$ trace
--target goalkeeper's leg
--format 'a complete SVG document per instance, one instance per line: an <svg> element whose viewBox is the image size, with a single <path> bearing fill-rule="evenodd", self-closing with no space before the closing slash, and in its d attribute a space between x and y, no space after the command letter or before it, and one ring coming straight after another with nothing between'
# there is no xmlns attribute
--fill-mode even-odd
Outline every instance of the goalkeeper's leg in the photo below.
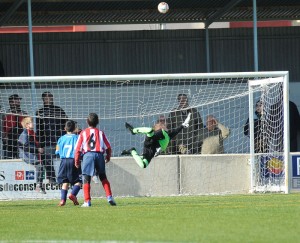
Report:
<svg viewBox="0 0 300 243"><path fill-rule="evenodd" d="M125 123L126 130L127 129L133 134L131 135L135 135L135 133L133 131L134 127L130 124L126 122Z"/></svg>
<svg viewBox="0 0 300 243"><path fill-rule="evenodd" d="M133 131L134 134L146 134L147 136L151 136L151 133L153 136L153 129L149 127L137 127L139 128L134 128Z"/></svg>
<svg viewBox="0 0 300 243"><path fill-rule="evenodd" d="M132 150L131 153L132 156L138 165L142 168L146 168L149 164L148 160L139 155L138 154L136 150Z"/></svg>
<svg viewBox="0 0 300 243"><path fill-rule="evenodd" d="M153 129L148 127L142 127L134 128L133 126L126 122L125 125L126 129L128 129L133 135L138 134L147 134L147 137L149 133L151 137L151 133L153 136Z"/></svg>

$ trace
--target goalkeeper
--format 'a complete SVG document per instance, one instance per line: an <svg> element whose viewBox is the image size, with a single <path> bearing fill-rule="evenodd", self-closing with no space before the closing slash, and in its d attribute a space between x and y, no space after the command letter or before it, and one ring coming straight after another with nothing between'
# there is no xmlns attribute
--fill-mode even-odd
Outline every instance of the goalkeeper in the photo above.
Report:
<svg viewBox="0 0 300 243"><path fill-rule="evenodd" d="M162 151L166 150L167 147L171 139L172 139L184 128L189 127L189 123L191 115L191 113L189 113L183 124L173 130L168 131L165 126L160 123L155 124L154 128L144 127L135 128L128 123L125 123L125 126L133 135L138 134L146 134L146 137L144 143L143 153L140 157L137 152L135 148L132 148L128 150L123 150L122 155L132 155L132 156L141 168L146 168L149 164L152 158L158 156Z"/></svg>

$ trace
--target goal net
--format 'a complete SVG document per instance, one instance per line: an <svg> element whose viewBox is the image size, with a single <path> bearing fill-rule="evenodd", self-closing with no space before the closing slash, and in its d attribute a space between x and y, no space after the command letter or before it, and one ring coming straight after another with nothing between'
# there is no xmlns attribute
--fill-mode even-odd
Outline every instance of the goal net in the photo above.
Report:
<svg viewBox="0 0 300 243"><path fill-rule="evenodd" d="M288 192L288 170L289 148L289 131L288 102L283 102L288 100L288 84L287 77L279 77L270 79L254 80L249 81L249 102L250 106L249 113L251 118L252 124L250 122L249 130L254 132L250 133L250 137L253 142L250 145L250 151L253 174L252 183L252 190L257 191L283 191ZM253 109L254 109L256 116L255 118L252 117L253 113ZM254 107L252 104L256 99Z"/></svg>
<svg viewBox="0 0 300 243"><path fill-rule="evenodd" d="M55 141L63 134L63 125L68 118L76 121L79 128L87 128L86 119L90 112L98 113L100 120L99 128L104 131L112 146L114 161L122 161L120 155L122 150L134 147L141 154L143 150L144 136L137 135L133 136L125 129L124 123L128 122L135 127L151 127L158 122L163 123L169 130L181 125L188 113L192 113L190 127L181 131L171 142L165 152L151 161L149 168L140 169L131 158L130 173L128 168L119 169L124 165L112 162L107 165L107 172L112 181L112 188L114 188L114 183L121 186L129 180L133 182L122 195L141 195L135 191L142 185L137 180L128 177L147 173L147 189L143 189L143 195L158 195L152 191L157 187L166 192L174 184L180 194L198 194L194 190L185 186L207 188L213 183L230 185L233 171L228 170L228 164L217 161L220 165L217 171L210 171L206 174L201 174L203 170L195 164L190 168L181 164L181 158L192 158L201 163L203 156L239 154L248 155L252 162L249 171L251 182L250 189L246 184L243 191L286 191L288 186L286 173L288 160L287 121L283 100L287 98L287 72L259 72L255 73L170 74L160 75L80 76L48 77L12 77L0 78L1 129L0 199L21 198L47 198L59 197L59 186L52 183L51 178L58 174L59 161L54 156ZM37 140L46 147L51 159L45 163L44 181L47 185L47 195L38 195L35 191L36 172L34 166L26 163L18 152L18 138L23 129L20 123L25 116L33 117ZM166 160L175 160L174 168L168 168L168 175L161 176L161 171L153 171L154 164ZM184 184L182 179L187 177L188 169L200 175L203 179L200 185L192 182ZM261 115L255 115L256 103L258 99L262 105ZM54 104L44 104L47 94L51 96ZM45 105L53 108L53 113L45 112ZM217 159L227 161L224 156ZM215 170L213 166L209 166L208 170ZM262 149L256 149L259 142ZM162 179L157 181L158 174ZM236 191L231 188L231 194Z"/></svg>

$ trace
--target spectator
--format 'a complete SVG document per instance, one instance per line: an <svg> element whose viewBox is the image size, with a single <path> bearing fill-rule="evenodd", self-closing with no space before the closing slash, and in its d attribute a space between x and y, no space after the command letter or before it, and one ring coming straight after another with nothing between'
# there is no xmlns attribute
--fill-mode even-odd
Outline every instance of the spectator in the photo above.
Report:
<svg viewBox="0 0 300 243"><path fill-rule="evenodd" d="M280 152L284 151L283 150L283 115L284 117L283 110L283 104L279 102L271 106L269 118L269 129L272 135L271 139L270 137L269 152L275 151ZM290 146L290 152L297 152L298 148L297 150L298 144L297 139L300 126L300 118L298 109L295 103L291 101L289 101L289 116Z"/></svg>
<svg viewBox="0 0 300 243"><path fill-rule="evenodd" d="M191 119L190 126L186 129L182 130L176 137L175 139L171 141L170 147L168 151L171 154L178 154L182 153L182 148L189 153L196 153L197 149L197 140L196 142L198 131L203 128L203 122L201 117L196 108L189 108L188 98L186 94L179 94L177 97L178 103L178 107L174 109L169 115L167 121L167 126L168 130L173 130L178 127L184 122L187 117L187 113L191 113Z"/></svg>
<svg viewBox="0 0 300 243"><path fill-rule="evenodd" d="M78 201L76 197L81 187L82 180L80 176L81 170L75 167L74 159L75 157L75 146L78 139L77 131L75 122L71 120L66 122L65 127L66 134L59 138L56 148L56 154L60 156L61 161L58 174L57 180L59 184L62 184L61 193L61 200L58 206L65 206L66 202L69 184L73 185L72 191L70 195L69 194L69 198L75 205L79 205Z"/></svg>
<svg viewBox="0 0 300 243"><path fill-rule="evenodd" d="M84 203L81 207L91 207L91 201L90 188L91 178L95 173L98 174L101 182L105 191L108 203L112 206L117 206L113 198L109 182L106 175L105 164L109 162L112 153L111 146L103 131L97 128L99 121L98 115L95 113L90 113L87 119L87 123L89 127L84 130L80 133L78 141L76 145L75 154L75 165L78 169L81 165L80 158L83 153L82 168L83 191L84 193ZM106 153L106 157L104 161L104 153Z"/></svg>
<svg viewBox="0 0 300 243"><path fill-rule="evenodd" d="M55 157L55 150L57 142L60 137L65 134L64 127L66 122L68 118L64 110L60 107L54 105L53 96L50 92L44 92L42 95L43 107L39 109L36 113L37 118L36 119L36 126L38 138L41 145L45 150L45 154L43 162L46 167L46 173L50 183L56 183L56 178L54 169L53 165L53 161Z"/></svg>
<svg viewBox="0 0 300 243"><path fill-rule="evenodd" d="M279 100L274 104L270 106L268 114L266 114L266 119L268 122L268 132L270 135L268 142L269 145L268 152L275 152L273 151L282 152L283 150L283 135L284 137L283 131L284 125L283 120L284 120L283 97L283 89L280 85L279 92ZM300 118L298 109L295 103L289 100L289 129L290 137L289 135L290 141L290 152L297 152L298 143L297 141L298 133L300 129ZM277 94L272 94L275 95Z"/></svg>
<svg viewBox="0 0 300 243"><path fill-rule="evenodd" d="M7 114L3 116L2 121L2 133L3 131L2 138L3 145L4 159L6 159L19 158L18 153L18 139L23 130L21 122L23 118L27 113L25 111L21 110L21 104L20 102L22 98L17 94L12 94L14 95L9 96L9 104L10 108L7 113Z"/></svg>
<svg viewBox="0 0 300 243"><path fill-rule="evenodd" d="M267 152L267 142L263 135L264 134L262 128L262 121L263 109L263 105L261 100L258 100L256 103L256 108L255 113L257 117L257 119L254 119L254 149L255 153L263 153ZM249 118L248 118L244 127L244 132L245 136L250 136L250 129L249 122Z"/></svg>
<svg viewBox="0 0 300 243"><path fill-rule="evenodd" d="M43 185L43 167L41 159L41 155L44 151L44 149L40 147L40 145L37 140L36 135L33 129L34 129L33 119L30 117L25 117L21 122L24 129L20 136L19 137L18 141L19 153L19 157L23 160L28 164L34 165L36 169L37 185L36 190L42 194L46 194L45 189Z"/></svg>
<svg viewBox="0 0 300 243"><path fill-rule="evenodd" d="M227 138L230 134L230 130L219 122L217 120L213 115L208 115L206 121L206 127L201 129L199 132L199 147L202 155L203 154L219 154L224 153L223 140Z"/></svg>
<svg viewBox="0 0 300 243"><path fill-rule="evenodd" d="M298 150L298 142L297 140L298 134L300 130L300 117L299 112L297 106L294 102L290 101L289 102L289 114L290 132L290 152L297 152Z"/></svg>

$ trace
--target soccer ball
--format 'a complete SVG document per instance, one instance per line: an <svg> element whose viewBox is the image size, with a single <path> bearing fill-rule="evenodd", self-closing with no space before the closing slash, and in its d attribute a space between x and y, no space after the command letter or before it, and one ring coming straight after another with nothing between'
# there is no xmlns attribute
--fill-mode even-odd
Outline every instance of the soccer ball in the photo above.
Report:
<svg viewBox="0 0 300 243"><path fill-rule="evenodd" d="M158 4L158 10L159 12L164 14L168 12L169 8L169 6L166 2L162 2Z"/></svg>

